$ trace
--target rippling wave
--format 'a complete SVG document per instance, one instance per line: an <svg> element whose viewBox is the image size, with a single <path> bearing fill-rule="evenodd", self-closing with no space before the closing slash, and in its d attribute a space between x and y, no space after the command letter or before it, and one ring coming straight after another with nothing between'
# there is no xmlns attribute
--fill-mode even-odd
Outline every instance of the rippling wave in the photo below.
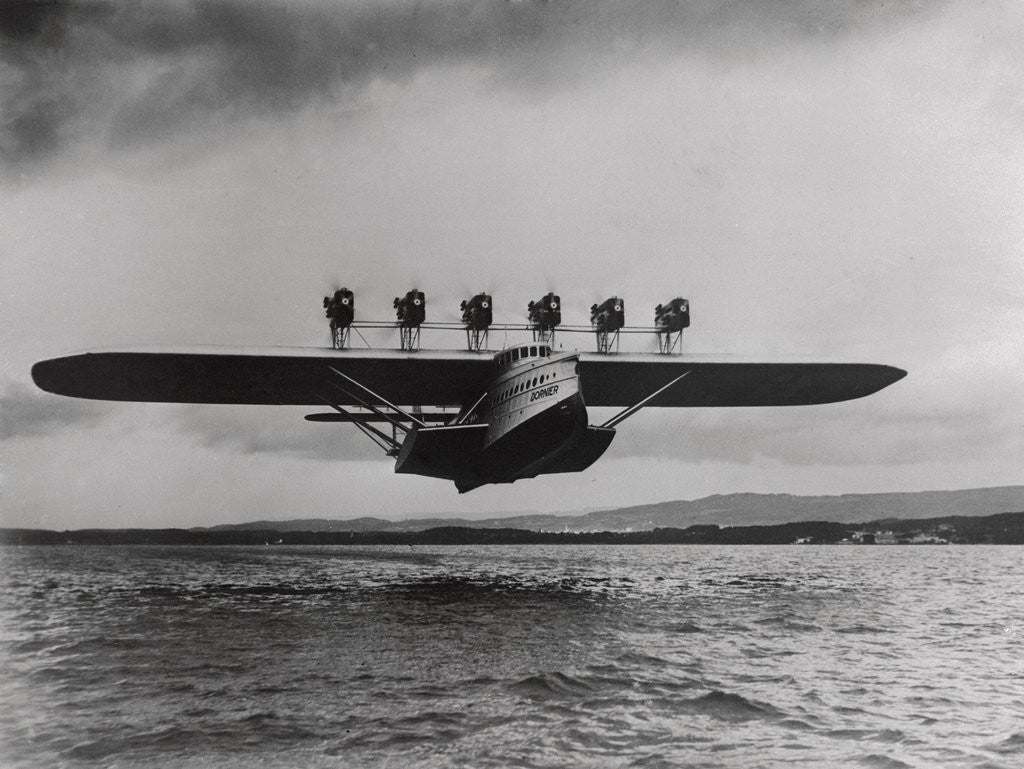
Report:
<svg viewBox="0 0 1024 769"><path fill-rule="evenodd" d="M578 546L360 548L330 547L200 548L195 547L12 547L0 550L0 758L10 767L105 766L743 767L790 766L935 767L1020 767L1024 758L1024 580L1021 550L1009 547L652 547Z"/></svg>

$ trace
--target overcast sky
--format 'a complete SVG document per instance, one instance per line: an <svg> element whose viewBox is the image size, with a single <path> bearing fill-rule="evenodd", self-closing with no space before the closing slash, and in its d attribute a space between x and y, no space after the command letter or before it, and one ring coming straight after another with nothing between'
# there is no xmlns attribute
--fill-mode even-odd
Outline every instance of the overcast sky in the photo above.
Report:
<svg viewBox="0 0 1024 769"><path fill-rule="evenodd" d="M805 494L963 488L1024 482L1024 6L1019 2L711 2L251 2L169 0L165 2L4 4L0 24L0 526L195 526L267 518L565 511L745 491ZM320 298L339 284L355 289L360 318L390 319L391 298L415 286L427 292L429 320L456 320L460 300L482 289L495 294L496 322L522 322L527 301L555 289L564 299L566 322L585 323L590 303L618 293L633 324L650 324L654 305L681 294L691 300L694 322L684 342L688 351L877 362L907 368L910 376L875 396L848 403L791 409L646 410L624 424L604 459L587 471L457 494L449 482L393 474L393 464L351 427L306 423L306 409L99 403L39 393L28 376L32 362L86 349L155 344L328 345ZM423 332L425 346L459 346L462 337ZM563 337L562 343L590 349L591 338ZM652 340L630 339L629 349L651 349Z"/></svg>

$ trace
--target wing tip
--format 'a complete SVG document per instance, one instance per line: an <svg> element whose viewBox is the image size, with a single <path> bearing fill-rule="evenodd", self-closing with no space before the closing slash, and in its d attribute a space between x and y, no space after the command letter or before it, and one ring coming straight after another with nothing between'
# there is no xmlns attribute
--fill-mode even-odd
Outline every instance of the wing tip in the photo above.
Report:
<svg viewBox="0 0 1024 769"><path fill-rule="evenodd" d="M35 385L43 391L62 396L94 400L121 400L96 389L97 374L102 372L95 369L96 356L90 352L71 355L39 361L31 366L30 375Z"/></svg>
<svg viewBox="0 0 1024 769"><path fill-rule="evenodd" d="M906 370L886 364L862 364L864 373L859 386L853 385L847 393L838 397L831 398L821 402L832 403L863 398L875 394L899 381L909 375Z"/></svg>
<svg viewBox="0 0 1024 769"><path fill-rule="evenodd" d="M887 380L883 387L888 386L897 382L908 376L908 371L895 366L882 364L880 369L884 370L887 375Z"/></svg>
<svg viewBox="0 0 1024 769"><path fill-rule="evenodd" d="M56 394L64 394L60 391L55 372L61 359L50 359L37 362L31 368L31 377L35 385L42 390L48 392Z"/></svg>

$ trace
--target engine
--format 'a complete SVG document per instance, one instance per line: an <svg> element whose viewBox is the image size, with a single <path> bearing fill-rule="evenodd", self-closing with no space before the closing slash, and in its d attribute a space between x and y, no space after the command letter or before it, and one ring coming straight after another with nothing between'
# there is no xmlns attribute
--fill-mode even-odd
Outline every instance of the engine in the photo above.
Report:
<svg viewBox="0 0 1024 769"><path fill-rule="evenodd" d="M553 293L549 293L537 302L529 302L527 307L529 320L537 329L549 331L557 327L561 322L561 298Z"/></svg>
<svg viewBox="0 0 1024 769"><path fill-rule="evenodd" d="M394 298L394 305L397 319L400 325L408 328L417 327L425 321L425 294L414 288L402 298Z"/></svg>
<svg viewBox="0 0 1024 769"><path fill-rule="evenodd" d="M591 323L597 331L611 333L618 332L624 325L624 301L617 297L613 296L599 305L594 303L591 308Z"/></svg>
<svg viewBox="0 0 1024 769"><path fill-rule="evenodd" d="M493 316L493 307L491 295L480 293L470 299L461 301L462 321L468 329L479 330L487 330L491 324Z"/></svg>
<svg viewBox="0 0 1024 769"><path fill-rule="evenodd" d="M655 325L659 332L667 332L672 333L681 331L690 326L690 316L688 299L676 298L664 305L658 304L655 309Z"/></svg>
<svg viewBox="0 0 1024 769"><path fill-rule="evenodd" d="M332 328L341 328L349 326L354 321L354 293L346 288L342 288L335 291L332 297L324 297L323 302L326 317L330 319Z"/></svg>

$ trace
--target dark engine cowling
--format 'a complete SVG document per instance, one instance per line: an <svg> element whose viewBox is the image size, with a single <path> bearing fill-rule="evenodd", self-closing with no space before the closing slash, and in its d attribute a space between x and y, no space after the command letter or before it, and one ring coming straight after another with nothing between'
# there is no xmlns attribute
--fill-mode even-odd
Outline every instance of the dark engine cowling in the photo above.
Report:
<svg viewBox="0 0 1024 769"><path fill-rule="evenodd" d="M413 289L407 293L405 297L393 299L397 319L402 326L409 327L419 326L425 319L425 296L423 292Z"/></svg>
<svg viewBox="0 0 1024 769"><path fill-rule="evenodd" d="M561 322L561 298L553 293L549 293L537 302L529 302L527 308L529 321L539 328L550 330L558 326Z"/></svg>
<svg viewBox="0 0 1024 769"><path fill-rule="evenodd" d="M690 313L688 300L681 298L676 298L664 305L659 304L655 309L655 324L660 331L671 332L677 332L690 326Z"/></svg>
<svg viewBox="0 0 1024 769"><path fill-rule="evenodd" d="M324 297L323 304L325 311L325 316L331 320L333 327L346 327L354 321L354 293L346 288L342 288L334 292L333 297Z"/></svg>
<svg viewBox="0 0 1024 769"><path fill-rule="evenodd" d="M469 300L463 300L461 304L462 314L462 321L469 328L479 330L486 330L492 324L493 310L492 297L487 294L477 294Z"/></svg>
<svg viewBox="0 0 1024 769"><path fill-rule="evenodd" d="M594 303L591 308L591 322L598 331L611 332L616 332L624 326L624 301L617 297L613 296L599 305Z"/></svg>

